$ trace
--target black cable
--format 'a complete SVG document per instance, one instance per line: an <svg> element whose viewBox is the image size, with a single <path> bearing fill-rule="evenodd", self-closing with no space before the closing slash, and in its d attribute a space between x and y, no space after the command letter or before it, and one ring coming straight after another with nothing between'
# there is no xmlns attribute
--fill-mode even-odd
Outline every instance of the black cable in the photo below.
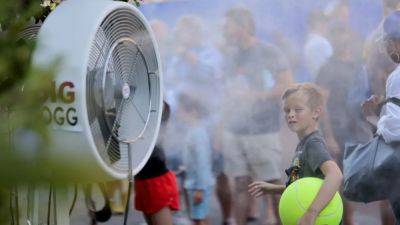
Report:
<svg viewBox="0 0 400 225"><path fill-rule="evenodd" d="M57 214L58 213L57 206L57 190L58 189L54 188L54 192L53 197L54 199L53 204L54 208L53 206L53 212L54 224L58 224L57 217L58 217Z"/></svg>
<svg viewBox="0 0 400 225"><path fill-rule="evenodd" d="M48 225L50 224L50 220L51 206L52 189L52 185L50 185L49 192L48 204L47 219L47 223Z"/></svg>
<svg viewBox="0 0 400 225"><path fill-rule="evenodd" d="M126 203L124 217L124 223L122 224L126 225L127 223L128 216L129 212L129 208L130 200L131 190L132 182L134 181L129 180L128 191L127 201Z"/></svg>
<svg viewBox="0 0 400 225"><path fill-rule="evenodd" d="M15 187L15 200L16 204L15 202L16 206L16 219L17 217L16 222L16 224L19 225L19 217L20 219L19 214L19 205L18 200L19 202L18 195L18 190L16 186Z"/></svg>
<svg viewBox="0 0 400 225"><path fill-rule="evenodd" d="M71 215L76 203L78 192L77 184L75 184L74 187L74 196L73 201L71 207L69 211L69 215Z"/></svg>
<svg viewBox="0 0 400 225"><path fill-rule="evenodd" d="M12 190L10 190L10 211L11 221L11 225L15 225L14 211L12 206L13 206L12 202L13 194Z"/></svg>
<svg viewBox="0 0 400 225"><path fill-rule="evenodd" d="M11 187L10 192L10 211L11 221L11 225L15 225L14 211L12 205L13 207L13 191ZM11 129L10 122L8 124L8 139L10 146L12 142L11 138ZM10 121L10 114L9 108L10 107L6 106L7 116L8 121Z"/></svg>

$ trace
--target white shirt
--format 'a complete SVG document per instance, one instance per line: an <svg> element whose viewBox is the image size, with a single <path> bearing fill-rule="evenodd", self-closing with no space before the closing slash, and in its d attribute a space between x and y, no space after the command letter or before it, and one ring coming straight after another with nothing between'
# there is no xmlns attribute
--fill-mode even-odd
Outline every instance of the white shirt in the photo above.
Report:
<svg viewBox="0 0 400 225"><path fill-rule="evenodd" d="M333 49L329 41L324 37L320 35L315 33L314 33L309 34L309 35L304 48L304 57L306 66L314 77L312 78L315 78L318 74L319 70L326 62L328 58L332 56L333 52Z"/></svg>
<svg viewBox="0 0 400 225"><path fill-rule="evenodd" d="M382 111L380 119L379 119L377 127L378 127L377 133L383 137L386 143L388 143L396 141L400 141L400 107L390 102L388 102L384 107ZM386 82L386 98L390 98L394 97L400 99L400 66L396 66L398 67L391 73Z"/></svg>

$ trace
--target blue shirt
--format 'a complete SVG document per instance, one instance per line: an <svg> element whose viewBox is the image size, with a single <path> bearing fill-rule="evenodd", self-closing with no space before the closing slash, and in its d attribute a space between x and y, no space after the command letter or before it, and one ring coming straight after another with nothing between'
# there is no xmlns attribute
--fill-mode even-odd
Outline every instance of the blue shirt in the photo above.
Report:
<svg viewBox="0 0 400 225"><path fill-rule="evenodd" d="M214 185L215 181L212 172L212 151L210 139L207 133L205 128L201 127L189 127L189 132L187 135L185 142L185 148L183 154L184 165L186 169L186 175L184 183L184 188L187 189L205 190L210 187Z"/></svg>

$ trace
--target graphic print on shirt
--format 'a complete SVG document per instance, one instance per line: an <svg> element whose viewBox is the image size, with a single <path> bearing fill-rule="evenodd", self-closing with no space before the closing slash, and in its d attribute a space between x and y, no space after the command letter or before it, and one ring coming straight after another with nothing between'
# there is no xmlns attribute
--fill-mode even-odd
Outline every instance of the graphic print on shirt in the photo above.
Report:
<svg viewBox="0 0 400 225"><path fill-rule="evenodd" d="M296 151L296 154L292 161L291 165L287 170L286 168L285 172L288 177L286 184L286 186L288 186L295 181L301 178L302 174L302 163L301 159L302 151Z"/></svg>

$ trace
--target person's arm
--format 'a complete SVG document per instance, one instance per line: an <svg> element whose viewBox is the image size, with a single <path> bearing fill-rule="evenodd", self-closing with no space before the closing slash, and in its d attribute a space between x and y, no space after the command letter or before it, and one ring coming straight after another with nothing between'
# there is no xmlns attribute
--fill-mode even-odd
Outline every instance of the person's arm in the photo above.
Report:
<svg viewBox="0 0 400 225"><path fill-rule="evenodd" d="M338 159L340 155L341 151L341 150L335 138L331 124L331 121L329 112L325 103L324 106L324 110L321 111L325 113L322 113L319 119L320 121L320 128L322 131L326 140L327 147L333 158ZM322 92L325 99L329 99L330 94L330 90L327 88L329 81L324 76L329 73L325 71L330 68L327 67L322 67L321 70L316 79L316 83L321 87Z"/></svg>
<svg viewBox="0 0 400 225"><path fill-rule="evenodd" d="M268 66L267 67L271 72L275 79L275 83L274 87L270 90L264 91L260 93L258 97L261 98L277 97L280 98L285 90L294 83L294 80L292 70L287 58L283 52L276 46L270 45L269 54L272 54L274 59L273 61L265 62Z"/></svg>
<svg viewBox="0 0 400 225"><path fill-rule="evenodd" d="M339 189L343 179L343 175L338 166L333 160L329 160L321 164L320 169L325 176L324 181L317 195L312 203L306 212L300 220L299 219L298 225L314 225L316 218L334 196Z"/></svg>
<svg viewBox="0 0 400 225"><path fill-rule="evenodd" d="M288 67L287 69L280 71L278 75L277 76L277 82L275 87L273 91L273 94L278 95L280 98L282 94L290 85L294 84L294 80L292 72Z"/></svg>
<svg viewBox="0 0 400 225"><path fill-rule="evenodd" d="M389 102L386 106L385 111L381 116L379 119L379 122L377 126L377 131L376 133L382 137L385 141L387 143L395 142L400 140L400 132L396 132L400 130L400 109L398 105L393 104Z"/></svg>
<svg viewBox="0 0 400 225"><path fill-rule="evenodd" d="M284 185L278 184L274 184L262 181L258 181L251 183L248 187L248 191L251 196L255 197L259 197L266 194L282 194L286 188L286 186Z"/></svg>
<svg viewBox="0 0 400 225"><path fill-rule="evenodd" d="M327 147L330 153L332 154L333 158L338 159L341 153L341 150L334 136L332 126L330 120L331 122L330 116L326 109L322 111L326 112L322 114L320 118L321 124L321 129L326 139L326 141Z"/></svg>
<svg viewBox="0 0 400 225"><path fill-rule="evenodd" d="M379 120L379 118L377 114L378 109L381 103L384 99L384 98L385 97L381 96L372 95L371 97L362 103L362 113L364 117L364 118L376 131L377 124Z"/></svg>
<svg viewBox="0 0 400 225"><path fill-rule="evenodd" d="M295 82L294 81L293 75L289 61L287 57L277 46L273 46L272 48L276 58L272 65L271 65L273 69L272 70L275 75L276 84L270 94L270 95L279 97L280 98L285 90L291 85Z"/></svg>
<svg viewBox="0 0 400 225"><path fill-rule="evenodd" d="M294 83L294 81L292 73L290 69L286 69L279 72L276 79L276 84L273 89L266 91L259 92L255 92L254 97L263 99L266 98L271 97L275 97L273 96L280 98L284 92L288 87Z"/></svg>

